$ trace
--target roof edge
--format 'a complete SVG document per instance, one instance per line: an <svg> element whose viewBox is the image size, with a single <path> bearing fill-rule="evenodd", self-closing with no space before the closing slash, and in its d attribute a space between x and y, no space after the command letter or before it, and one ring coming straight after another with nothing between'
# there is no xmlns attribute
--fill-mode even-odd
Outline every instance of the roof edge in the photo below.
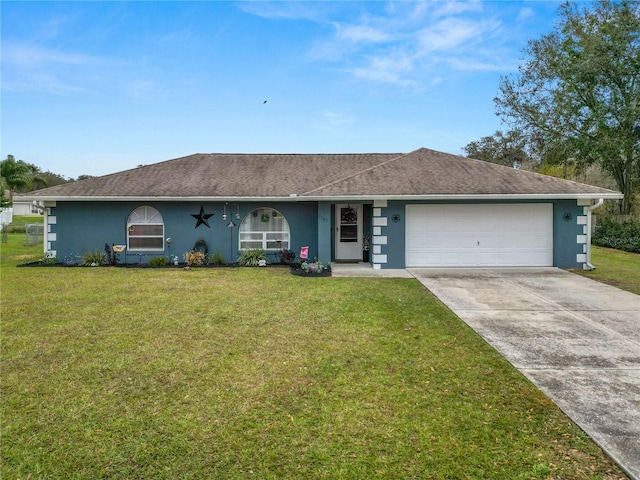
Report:
<svg viewBox="0 0 640 480"><path fill-rule="evenodd" d="M195 202L227 202L250 201L271 201L288 202L311 201L363 201L386 200L430 200L434 201L453 200L552 200L591 199L609 199L616 200L625 198L622 193L613 192L599 193L533 194L450 194L398 195L348 195L326 196L300 195L292 194L288 196L254 196L232 197L213 197L209 196L195 197L174 197L138 196L134 197L122 196L32 196L26 195L14 196L14 201L45 201L78 202L82 201L93 202L97 201L132 202L165 202L172 201Z"/></svg>
<svg viewBox="0 0 640 480"><path fill-rule="evenodd" d="M567 200L590 199L622 199L624 196L620 193L613 192L609 193L595 193L551 194L456 194L414 195L379 195L327 196L307 196L300 198L306 200L321 201L325 200L340 201L354 201L395 200L399 201L404 200L428 200L432 201L455 200L532 200Z"/></svg>
<svg viewBox="0 0 640 480"><path fill-rule="evenodd" d="M48 201L71 202L77 202L81 201L94 202L98 201L125 202L129 201L134 202L156 202L179 201L201 202L204 201L227 202L248 201L258 200L263 201L294 201L299 197L294 194L287 196L244 196L240 197L196 196L91 196L67 196L53 195L49 196L39 195L28 195L14 196L12 201Z"/></svg>

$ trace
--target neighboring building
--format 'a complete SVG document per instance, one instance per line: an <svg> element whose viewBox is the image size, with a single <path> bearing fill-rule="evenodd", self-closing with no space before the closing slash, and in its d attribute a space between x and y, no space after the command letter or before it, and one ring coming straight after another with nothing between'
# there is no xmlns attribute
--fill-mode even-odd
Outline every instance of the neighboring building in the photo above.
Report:
<svg viewBox="0 0 640 480"><path fill-rule="evenodd" d="M45 248L63 258L117 243L127 247L120 260L133 263L160 255L181 256L201 238L206 242L209 253L219 252L229 261L235 261L240 250L259 247L274 255L281 248L297 251L308 246L310 256L326 262L370 261L374 268L439 267L550 266L565 268L589 268L590 210L602 200L623 198L618 192L422 148L406 154L196 154L109 175L43 189L14 200L44 202L46 231Z"/></svg>
<svg viewBox="0 0 640 480"><path fill-rule="evenodd" d="M12 206L14 215L28 216L29 215L41 215L43 212L43 207L31 201L13 201ZM17 196L20 194L14 194L16 198L20 198Z"/></svg>

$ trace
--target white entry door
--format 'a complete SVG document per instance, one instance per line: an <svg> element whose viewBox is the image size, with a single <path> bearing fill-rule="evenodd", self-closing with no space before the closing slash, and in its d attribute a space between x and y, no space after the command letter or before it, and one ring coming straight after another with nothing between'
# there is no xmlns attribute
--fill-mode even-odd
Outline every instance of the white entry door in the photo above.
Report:
<svg viewBox="0 0 640 480"><path fill-rule="evenodd" d="M335 250L335 256L337 261L362 261L362 239L363 235L362 218L362 204L337 204L335 216L336 221Z"/></svg>
<svg viewBox="0 0 640 480"><path fill-rule="evenodd" d="M487 267L510 266L551 266L553 262L553 209L551 204L482 204L458 205L407 205L406 210L406 267L471 267L482 266Z"/></svg>

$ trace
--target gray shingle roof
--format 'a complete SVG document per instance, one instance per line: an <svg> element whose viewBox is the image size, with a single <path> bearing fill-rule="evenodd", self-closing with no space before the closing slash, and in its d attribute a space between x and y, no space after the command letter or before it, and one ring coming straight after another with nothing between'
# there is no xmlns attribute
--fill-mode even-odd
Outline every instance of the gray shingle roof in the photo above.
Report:
<svg viewBox="0 0 640 480"><path fill-rule="evenodd" d="M422 148L408 154L196 154L78 182L55 186L24 195L29 198L50 200L151 198L180 199L268 197L273 198L308 198L438 196L545 196L603 196L616 199L620 195L610 190L560 179Z"/></svg>

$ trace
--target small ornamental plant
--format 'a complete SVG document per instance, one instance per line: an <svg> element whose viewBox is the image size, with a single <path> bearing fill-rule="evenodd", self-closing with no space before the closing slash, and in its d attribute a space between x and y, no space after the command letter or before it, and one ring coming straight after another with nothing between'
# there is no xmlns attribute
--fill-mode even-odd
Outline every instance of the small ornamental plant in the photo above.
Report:
<svg viewBox="0 0 640 480"><path fill-rule="evenodd" d="M268 261L265 250L261 248L251 249L243 250L240 255L238 262L240 266L254 267L266 265Z"/></svg>
<svg viewBox="0 0 640 480"><path fill-rule="evenodd" d="M168 262L166 257L162 256L158 256L160 257L154 257L148 260L147 262L147 266L152 267L157 267L166 266Z"/></svg>
<svg viewBox="0 0 640 480"><path fill-rule="evenodd" d="M204 253L199 251L188 251L184 253L184 258L186 263L188 267L195 266L202 266L204 263L206 258Z"/></svg>
<svg viewBox="0 0 640 480"><path fill-rule="evenodd" d="M43 265L54 265L58 263L58 258L54 253L50 252L46 252L43 256L40 262Z"/></svg>
<svg viewBox="0 0 640 480"><path fill-rule="evenodd" d="M105 256L106 260L109 265L114 266L119 262L119 254L121 250L115 244L111 246L106 242L104 246Z"/></svg>
<svg viewBox="0 0 640 480"><path fill-rule="evenodd" d="M314 261L310 262L306 261L301 264L301 268L304 272L309 273L322 273L322 272L325 268L321 261L314 257Z"/></svg>
<svg viewBox="0 0 640 480"><path fill-rule="evenodd" d="M65 266L73 267L74 266L78 266L77 255L68 255L70 256L65 256L62 262Z"/></svg>
<svg viewBox="0 0 640 480"><path fill-rule="evenodd" d="M286 249L282 249L277 252L277 255L281 264L286 265L290 265L294 262L296 255L292 250Z"/></svg>
<svg viewBox="0 0 640 480"><path fill-rule="evenodd" d="M225 265L226 261L225 257L220 252L216 252L208 256L207 262L211 265Z"/></svg>
<svg viewBox="0 0 640 480"><path fill-rule="evenodd" d="M88 250L81 255L81 265L84 266L92 266L90 267L102 266L105 262L107 258L105 253L103 253L100 249L96 249L92 251Z"/></svg>

